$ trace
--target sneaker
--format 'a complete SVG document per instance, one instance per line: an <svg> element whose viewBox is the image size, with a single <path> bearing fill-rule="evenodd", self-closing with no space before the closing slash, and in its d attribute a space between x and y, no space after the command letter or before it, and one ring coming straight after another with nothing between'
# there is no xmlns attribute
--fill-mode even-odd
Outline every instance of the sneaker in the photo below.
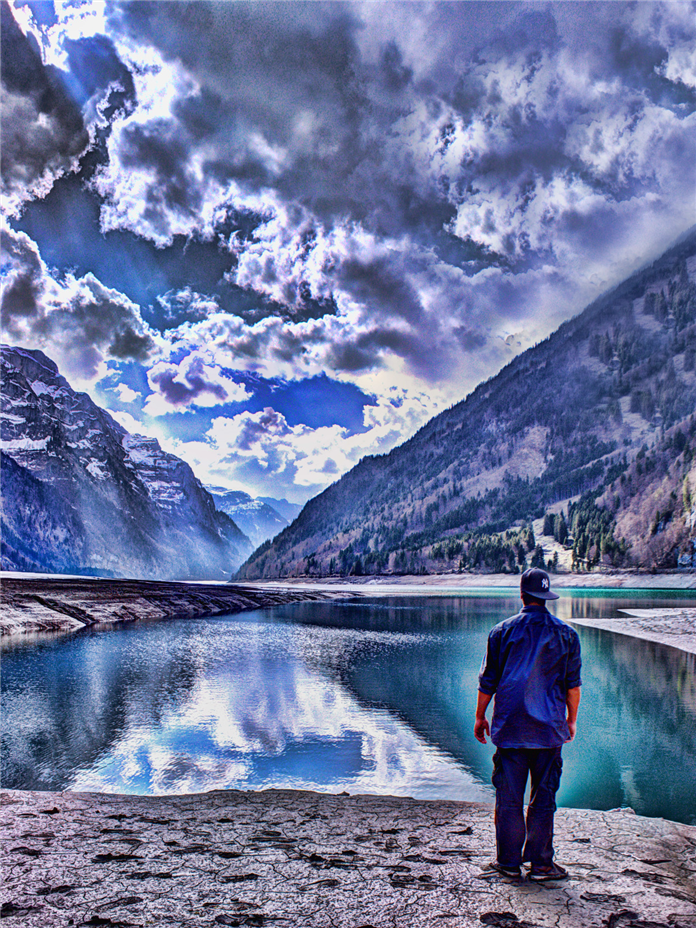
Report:
<svg viewBox="0 0 696 928"><path fill-rule="evenodd" d="M484 874L495 873L511 879L519 879L521 876L521 867L505 867L501 865L496 861L491 861L486 866L483 871Z"/></svg>
<svg viewBox="0 0 696 928"><path fill-rule="evenodd" d="M569 875L566 869L555 863L546 867L532 867L529 877L530 880L536 882L543 882L561 880L566 879Z"/></svg>

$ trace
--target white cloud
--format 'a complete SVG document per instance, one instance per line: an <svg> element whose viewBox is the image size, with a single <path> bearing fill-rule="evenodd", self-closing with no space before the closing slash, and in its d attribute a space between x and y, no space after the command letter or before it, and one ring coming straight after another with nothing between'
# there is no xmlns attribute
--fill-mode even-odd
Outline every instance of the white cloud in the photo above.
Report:
<svg viewBox="0 0 696 928"><path fill-rule="evenodd" d="M71 382L83 387L92 385L104 376L108 359L145 361L156 347L154 341L140 314L139 307L117 290L105 287L91 272L80 278L69 272L60 280L52 274L43 260L35 243L25 234L4 225L0 227L4 264L2 319L5 338L15 344L44 350L58 364L61 371Z"/></svg>
<svg viewBox="0 0 696 928"><path fill-rule="evenodd" d="M148 429L147 425L127 412L118 410L113 410L106 408L110 415L129 433L133 435L139 434L143 434L149 437L159 438L159 435L154 433L151 429Z"/></svg>
<svg viewBox="0 0 696 928"><path fill-rule="evenodd" d="M285 495L303 502L339 478L367 454L386 453L407 434L412 434L437 412L437 400L431 395L393 386L387 387L374 406L364 406L364 431L354 434L337 425L315 428L304 425L290 426L283 415L270 407L255 413L246 411L232 417L217 417L201 441L181 442L171 438L162 440L163 447L187 460L204 483L244 488L253 495ZM372 385L379 386L373 378Z"/></svg>
<svg viewBox="0 0 696 928"><path fill-rule="evenodd" d="M54 0L53 4L57 22L53 25L41 31L40 38L44 60L48 64L64 69L67 65L65 46L65 40L75 40L107 33L106 18L108 3L76 2L72 0Z"/></svg>
<svg viewBox="0 0 696 928"><path fill-rule="evenodd" d="M141 396L141 393L135 391L126 384L119 384L116 389L120 400L125 403L129 403Z"/></svg>
<svg viewBox="0 0 696 928"><path fill-rule="evenodd" d="M177 363L158 361L148 372L148 383L154 392L148 398L143 410L146 415L155 417L166 413L186 411L192 407L209 407L234 402L242 402L250 396L243 384L239 384L226 375L212 359L210 351L198 350L190 353Z"/></svg>
<svg viewBox="0 0 696 928"><path fill-rule="evenodd" d="M696 19L692 2L668 2L663 1L655 4L641 4L631 10L634 27L641 30L644 35L658 40L666 51L666 58L659 67L658 72L669 80L681 83L696 90Z"/></svg>

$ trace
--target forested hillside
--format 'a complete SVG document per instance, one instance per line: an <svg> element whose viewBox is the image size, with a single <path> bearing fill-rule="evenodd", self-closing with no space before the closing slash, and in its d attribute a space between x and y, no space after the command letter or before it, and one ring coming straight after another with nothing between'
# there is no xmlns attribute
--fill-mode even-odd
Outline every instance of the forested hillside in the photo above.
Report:
<svg viewBox="0 0 696 928"><path fill-rule="evenodd" d="M261 546L240 570L239 577L437 572L468 569L518 571L526 565L550 560L534 539L531 521L547 515L546 528L559 539L578 570L602 564L667 568L694 566L696 487L693 462L696 455L696 229L676 246L590 306L544 341L524 353L461 402L433 419L408 441L385 456L364 458L355 468L306 505L298 518L274 540Z"/></svg>

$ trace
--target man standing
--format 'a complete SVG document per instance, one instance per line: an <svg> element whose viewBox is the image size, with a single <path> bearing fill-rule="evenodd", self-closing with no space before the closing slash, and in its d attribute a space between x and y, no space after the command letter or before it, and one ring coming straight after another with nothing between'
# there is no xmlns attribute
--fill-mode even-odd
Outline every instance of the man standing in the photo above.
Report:
<svg viewBox="0 0 696 928"><path fill-rule="evenodd" d="M474 735L483 744L488 733L496 747L492 782L496 789L495 819L497 858L488 869L511 878L520 878L522 862L531 863L530 880L538 882L563 879L568 875L566 870L553 862L553 821L556 808L555 798L562 771L561 747L575 736L581 684L581 659L578 635L572 628L551 614L544 603L559 597L551 591L548 573L535 567L522 573L521 586L522 612L494 626L489 635L486 655L481 668ZM527 777L531 775L531 793L525 823L523 803ZM494 694L495 698L491 729L486 718L486 710Z"/></svg>

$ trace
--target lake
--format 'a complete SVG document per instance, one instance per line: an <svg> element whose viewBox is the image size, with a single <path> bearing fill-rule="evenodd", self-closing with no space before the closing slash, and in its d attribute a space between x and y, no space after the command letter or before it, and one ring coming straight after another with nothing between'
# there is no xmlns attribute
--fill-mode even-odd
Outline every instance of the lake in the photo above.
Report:
<svg viewBox="0 0 696 928"><path fill-rule="evenodd" d="M491 625L516 612L520 601L512 591L491 590L441 595L366 598L349 602L303 603L226 617L138 624L2 643L2 740L0 780L4 788L159 794L278 787L489 801L492 745L481 746L472 735L478 672ZM641 814L696 824L696 656L666 647L576 625L583 647L583 694L576 740L564 748L564 772L558 804L599 810L628 805ZM554 610L562 618L616 616L618 608L694 605L696 598L684 592L594 591L564 591Z"/></svg>

